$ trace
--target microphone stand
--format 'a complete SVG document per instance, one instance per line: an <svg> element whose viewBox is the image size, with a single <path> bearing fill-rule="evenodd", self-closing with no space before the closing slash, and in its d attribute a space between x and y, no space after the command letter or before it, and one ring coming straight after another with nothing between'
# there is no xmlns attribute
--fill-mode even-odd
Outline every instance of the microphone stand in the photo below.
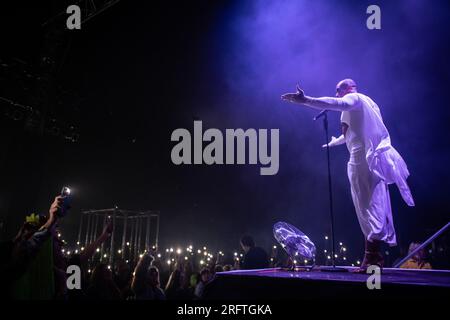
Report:
<svg viewBox="0 0 450 320"><path fill-rule="evenodd" d="M313 120L317 120L321 117L323 117L323 124L325 133L325 137L327 158L328 180L329 203L330 213L330 218L332 250L331 254L332 267L327 267L325 266L320 268L320 271L337 272L347 272L348 270L344 268L336 267L335 260L335 244L334 221L333 201L332 192L332 182L331 178L330 155L330 148L328 144L329 139L328 126L328 118L327 116L328 110L322 110Z"/></svg>

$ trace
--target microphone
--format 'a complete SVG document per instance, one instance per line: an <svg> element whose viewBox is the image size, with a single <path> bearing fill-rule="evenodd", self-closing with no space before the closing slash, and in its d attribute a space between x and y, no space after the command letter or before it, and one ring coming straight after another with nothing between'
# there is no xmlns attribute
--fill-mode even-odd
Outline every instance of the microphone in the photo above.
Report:
<svg viewBox="0 0 450 320"><path fill-rule="evenodd" d="M312 119L315 121L322 117L322 116L326 116L324 115L330 110L325 110L327 109L323 110L317 115Z"/></svg>

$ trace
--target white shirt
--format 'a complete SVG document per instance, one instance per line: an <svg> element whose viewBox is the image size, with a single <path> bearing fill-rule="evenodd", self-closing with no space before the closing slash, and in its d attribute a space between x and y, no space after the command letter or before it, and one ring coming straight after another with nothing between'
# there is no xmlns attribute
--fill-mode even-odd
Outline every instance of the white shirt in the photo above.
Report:
<svg viewBox="0 0 450 320"><path fill-rule="evenodd" d="M357 163L364 159L367 163L370 171L388 184L396 183L400 191L403 198L408 205L414 206L414 201L406 180L409 175L406 163L400 155L391 144L389 133L383 122L378 105L369 97L357 92L348 94L341 98L324 97L318 98L306 97L305 105L315 108L342 112L341 117L343 121L349 125L346 135L346 143L350 153L350 161Z"/></svg>

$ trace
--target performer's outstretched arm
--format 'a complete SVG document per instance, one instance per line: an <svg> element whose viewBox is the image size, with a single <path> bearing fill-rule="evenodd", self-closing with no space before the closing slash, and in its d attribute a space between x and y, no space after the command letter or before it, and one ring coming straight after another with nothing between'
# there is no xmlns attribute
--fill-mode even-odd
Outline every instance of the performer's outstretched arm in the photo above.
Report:
<svg viewBox="0 0 450 320"><path fill-rule="evenodd" d="M301 103L312 108L323 110L323 109L335 111L348 111L354 109L357 105L359 99L357 94L348 94L342 98L338 98L326 97L316 98L305 96L305 102Z"/></svg>
<svg viewBox="0 0 450 320"><path fill-rule="evenodd" d="M288 93L281 96L282 99L291 102L305 105L309 107L321 110L344 111L350 111L358 106L359 98L356 93L352 93L348 94L341 98L337 98L327 97L316 98L305 96L304 92L297 84L297 93Z"/></svg>

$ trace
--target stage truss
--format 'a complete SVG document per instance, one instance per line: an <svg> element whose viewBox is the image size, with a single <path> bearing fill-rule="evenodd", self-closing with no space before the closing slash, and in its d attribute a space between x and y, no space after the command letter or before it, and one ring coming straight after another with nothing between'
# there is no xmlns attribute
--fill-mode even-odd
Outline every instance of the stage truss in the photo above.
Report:
<svg viewBox="0 0 450 320"><path fill-rule="evenodd" d="M101 262L112 264L118 257L128 262L137 262L141 254L147 252L156 250L158 246L159 230L159 211L133 211L116 208L111 209L91 210L83 211L80 220L78 235L77 245L87 247L87 245L95 241L102 232L107 223L110 218L114 227L110 238L106 241L98 248L99 256L96 254L93 259L97 259Z"/></svg>

